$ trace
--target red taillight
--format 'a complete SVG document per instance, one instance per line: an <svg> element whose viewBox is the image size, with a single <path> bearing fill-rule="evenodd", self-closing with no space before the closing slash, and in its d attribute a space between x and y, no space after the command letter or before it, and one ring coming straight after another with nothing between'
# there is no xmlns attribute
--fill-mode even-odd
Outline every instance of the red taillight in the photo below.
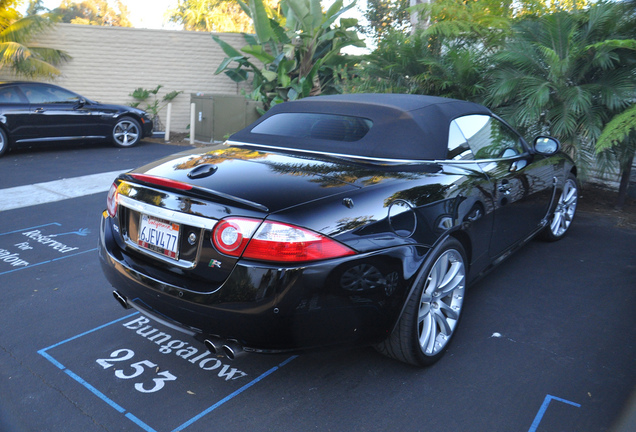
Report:
<svg viewBox="0 0 636 432"><path fill-rule="evenodd" d="M259 220L240 218L229 218L222 221L215 227L212 237L215 247L221 252L236 257L242 256L249 259L274 262L291 262L295 263L320 260L356 254L353 250L331 239L315 232L284 223L264 221L261 225ZM257 227L256 233L252 236Z"/></svg>
<svg viewBox="0 0 636 432"><path fill-rule="evenodd" d="M118 202L118 187L116 182L112 184L107 197L107 210L109 215L114 218L117 214Z"/></svg>
<svg viewBox="0 0 636 432"><path fill-rule="evenodd" d="M237 257L241 255L251 236L260 223L260 221L256 220L241 218L231 218L220 221L215 227L212 236L213 244L220 252Z"/></svg>
<svg viewBox="0 0 636 432"><path fill-rule="evenodd" d="M128 174L132 177L140 181L147 183L169 188L181 190L190 190L194 187L189 184L174 180L163 178L145 174Z"/></svg>

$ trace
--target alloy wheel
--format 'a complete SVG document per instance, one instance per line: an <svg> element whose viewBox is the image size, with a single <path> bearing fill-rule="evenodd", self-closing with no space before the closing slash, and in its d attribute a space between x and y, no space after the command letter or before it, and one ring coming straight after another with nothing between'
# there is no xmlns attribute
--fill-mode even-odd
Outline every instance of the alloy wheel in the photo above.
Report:
<svg viewBox="0 0 636 432"><path fill-rule="evenodd" d="M113 134L114 139L119 146L126 147L134 145L138 141L140 133L139 132L139 128L136 123L131 120L122 120L116 124L114 129Z"/></svg>
<svg viewBox="0 0 636 432"><path fill-rule="evenodd" d="M555 237L561 237L568 229L573 219L576 210L578 193L576 182L571 179L567 179L565 183L550 225L550 230Z"/></svg>
<svg viewBox="0 0 636 432"><path fill-rule="evenodd" d="M450 339L459 319L463 303L466 278L465 266L462 255L454 249L448 249L437 260L430 271L420 298L417 321L417 328L420 348L426 356L433 356L442 351Z"/></svg>
<svg viewBox="0 0 636 432"><path fill-rule="evenodd" d="M8 150L9 146L9 140L4 130L0 129L0 157L4 155Z"/></svg>

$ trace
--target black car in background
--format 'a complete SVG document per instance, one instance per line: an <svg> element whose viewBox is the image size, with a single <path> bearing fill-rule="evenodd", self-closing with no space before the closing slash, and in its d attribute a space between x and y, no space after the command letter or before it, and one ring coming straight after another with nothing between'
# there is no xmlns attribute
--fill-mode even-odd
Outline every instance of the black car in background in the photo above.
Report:
<svg viewBox="0 0 636 432"><path fill-rule="evenodd" d="M120 147L129 147L138 143L140 139L152 133L152 120L145 111L127 106L102 104L90 100L63 88L51 84L32 82L1 82L0 87L0 157L11 147L28 146L59 141L73 141L112 140L113 144Z"/></svg>
<svg viewBox="0 0 636 432"><path fill-rule="evenodd" d="M125 308L133 307L150 317L203 340L211 351L233 357L238 351L274 352L332 346L371 344L388 356L416 365L430 365L443 355L460 319L468 285L537 234L550 241L561 239L569 229L577 204L577 168L552 137L538 137L530 144L486 107L469 102L417 95L356 94L314 97L277 105L256 122L230 137L226 144L180 153L119 176L112 185L102 217L99 253L103 270L115 289L114 296Z"/></svg>

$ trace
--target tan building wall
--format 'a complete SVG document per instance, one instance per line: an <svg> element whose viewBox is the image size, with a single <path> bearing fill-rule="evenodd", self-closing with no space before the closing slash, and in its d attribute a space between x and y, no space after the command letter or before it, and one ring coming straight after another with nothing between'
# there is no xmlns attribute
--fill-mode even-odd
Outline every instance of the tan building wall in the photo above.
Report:
<svg viewBox="0 0 636 432"><path fill-rule="evenodd" d="M209 33L197 32L108 27L67 24L59 24L40 36L31 44L64 50L73 58L60 66L63 75L52 82L84 96L101 102L127 105L135 100L128 95L135 89L140 87L150 89L160 84L164 86L160 91L159 96L174 90L183 91L173 102L171 129L176 132L185 132L190 122L190 94L199 92L217 94L239 94L239 86L223 74L213 75L225 55ZM220 34L223 40L238 48L246 44L241 34ZM0 80L16 79L4 73L0 75ZM159 114L165 124L166 109Z"/></svg>

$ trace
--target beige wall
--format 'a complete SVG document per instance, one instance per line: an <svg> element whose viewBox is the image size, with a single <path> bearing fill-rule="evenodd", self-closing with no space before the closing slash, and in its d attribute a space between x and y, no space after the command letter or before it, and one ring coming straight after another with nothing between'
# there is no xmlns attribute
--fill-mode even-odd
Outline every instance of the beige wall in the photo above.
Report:
<svg viewBox="0 0 636 432"><path fill-rule="evenodd" d="M184 91L173 101L172 116L172 131L185 132L190 121L189 113L190 93L239 94L238 86L223 74L213 75L225 55L209 33L197 32L141 29L63 24L59 24L37 38L32 44L65 50L74 58L60 66L63 76L52 81L88 98L102 102L128 105L135 100L128 95L137 87L154 88L159 84L163 85L159 97L173 90ZM220 34L223 40L238 48L246 44L241 34ZM4 73L0 75L0 79L16 79ZM165 124L166 109L159 114Z"/></svg>

